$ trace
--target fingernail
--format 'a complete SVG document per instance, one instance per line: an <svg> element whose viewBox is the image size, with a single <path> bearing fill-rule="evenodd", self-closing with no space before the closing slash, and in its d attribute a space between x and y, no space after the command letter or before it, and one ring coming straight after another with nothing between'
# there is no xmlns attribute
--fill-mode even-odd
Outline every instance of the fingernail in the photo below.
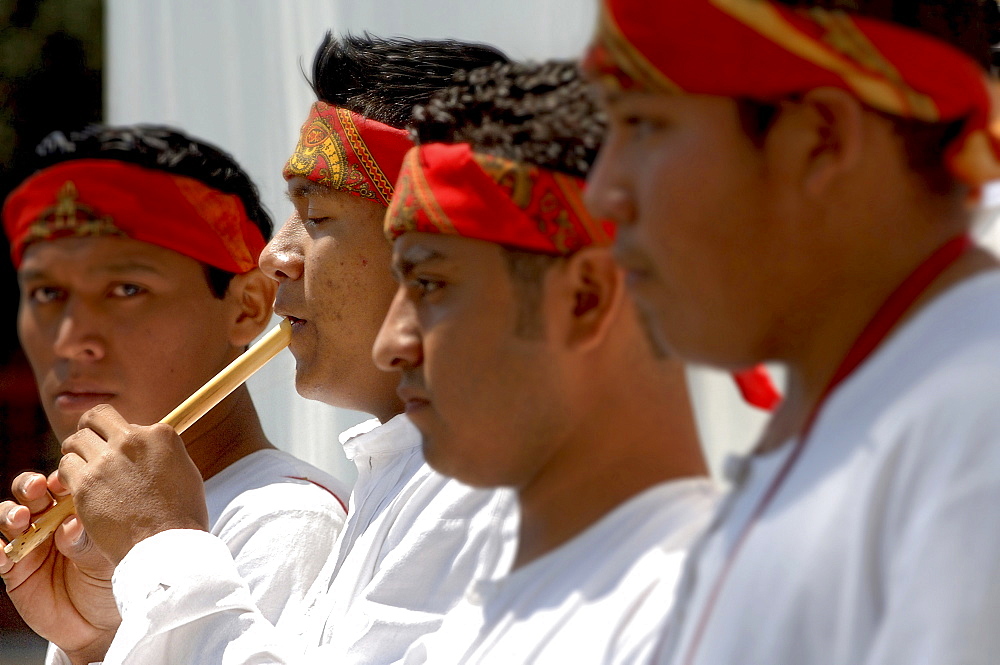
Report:
<svg viewBox="0 0 1000 665"><path fill-rule="evenodd" d="M66 535L74 545L78 545L83 540L84 532L83 526L75 515L70 517L62 524Z"/></svg>

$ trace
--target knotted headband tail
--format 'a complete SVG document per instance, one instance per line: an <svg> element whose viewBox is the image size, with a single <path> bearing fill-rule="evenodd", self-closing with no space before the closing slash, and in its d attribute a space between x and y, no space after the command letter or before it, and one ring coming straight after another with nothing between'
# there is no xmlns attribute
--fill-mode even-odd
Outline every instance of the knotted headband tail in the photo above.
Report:
<svg viewBox="0 0 1000 665"><path fill-rule="evenodd" d="M746 370L736 372L732 375L743 398L749 405L765 410L773 410L781 400L781 394L773 382L768 372L761 364Z"/></svg>

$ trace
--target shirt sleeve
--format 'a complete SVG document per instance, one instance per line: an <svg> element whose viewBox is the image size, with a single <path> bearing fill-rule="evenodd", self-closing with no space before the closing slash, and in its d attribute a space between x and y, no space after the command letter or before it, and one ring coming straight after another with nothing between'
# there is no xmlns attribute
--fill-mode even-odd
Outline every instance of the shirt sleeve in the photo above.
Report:
<svg viewBox="0 0 1000 665"><path fill-rule="evenodd" d="M213 531L228 547L239 575L246 582L254 602L266 619L292 636L301 634L304 624L302 620L309 608L312 590L319 585L325 592L329 579L321 579L334 551L337 538L343 528L346 517L345 510L334 495L316 485L304 481L272 484L246 493L238 499L238 505L214 527Z"/></svg>
<svg viewBox="0 0 1000 665"><path fill-rule="evenodd" d="M300 656L276 628L261 613L246 582L242 579L227 545L211 534L193 530L170 530L155 535L137 544L116 568L112 585L123 620L103 664L170 665L178 663L269 663L275 665L295 663Z"/></svg>

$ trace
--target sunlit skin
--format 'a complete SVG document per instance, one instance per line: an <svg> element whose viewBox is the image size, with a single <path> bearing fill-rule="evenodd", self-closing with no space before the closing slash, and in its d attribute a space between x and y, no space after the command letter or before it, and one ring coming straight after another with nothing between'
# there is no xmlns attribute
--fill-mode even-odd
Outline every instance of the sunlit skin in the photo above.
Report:
<svg viewBox="0 0 1000 665"><path fill-rule="evenodd" d="M76 431L80 415L98 404L110 404L129 422L146 425L160 420L243 351L263 327L259 320L268 313L272 286L257 273L236 278L230 292L221 300L211 293L202 265L189 257L155 245L126 238L67 238L29 245L17 274L22 295L17 324L23 347L36 377L43 406L59 441ZM213 440L202 445L199 438L226 418L226 406L193 427L185 437L197 463L210 475L219 468L215 462L230 445ZM255 312L244 311L247 284L256 292Z"/></svg>
<svg viewBox="0 0 1000 665"><path fill-rule="evenodd" d="M211 368L208 377L240 351L269 323L272 302L294 322L292 348L298 362L297 383L303 394L340 406L367 411L385 420L401 410L393 379L374 368L370 349L395 287L388 269L390 249L380 230L384 208L349 195L340 196L301 180L290 192L296 211L261 258L262 270L237 277L223 301L222 318L217 316L200 266L192 265L201 281L188 280L183 290L192 300L161 320L181 326L197 312L199 323L189 327L191 350L207 356L227 337L235 348ZM135 544L163 530L208 528L201 477L209 475L190 444L186 455L181 439L167 426L133 426L110 406L98 406L85 412L78 423L81 429L65 439L58 477L51 482L53 490L71 489L91 540L112 563L120 561ZM110 637L101 624L109 616L105 605L92 611L82 602L111 595L82 595L80 603L60 609L72 615L48 618L58 628L75 664L100 660ZM245 389L240 389L188 431L197 437L199 428L242 443L251 424L260 429ZM36 584L35 567L47 561L42 547L11 570L11 564L0 556L0 568L9 586L28 597L39 589L59 589L63 584ZM15 488L15 498L34 512L47 504L32 492L45 489L33 480ZM124 409L117 385L104 385L96 374L84 388ZM152 336L157 348L142 347L147 355L175 351L172 338L158 339L154 330L136 332ZM157 377L160 388L173 386L174 370L167 366L157 369L148 366L146 379ZM19 519L26 524L28 510L16 507L8 515L4 534L18 533ZM65 525L55 536L59 547L72 549L73 531ZM117 286L99 293L136 296L135 289ZM101 350L82 344L86 357L103 357ZM163 412L150 406L150 423L160 419L175 403ZM75 404L88 398L86 394L61 401ZM86 576L72 582L80 589L90 581ZM129 477L127 485L106 480ZM33 599L33 607L45 610L45 604ZM223 466L232 462L223 456L216 461ZM72 622L74 638L66 638ZM130 321L119 324L129 331Z"/></svg>
<svg viewBox="0 0 1000 665"><path fill-rule="evenodd" d="M787 363L790 381L786 400L772 424L765 445L773 445L796 432L849 347L885 298L928 254L965 228L969 220L961 198L934 196L908 167L903 147L888 120L865 110L855 98L841 90L819 88L785 103L761 146L754 145L743 129L733 99L617 90L599 82L597 88L610 118L610 131L588 183L587 198L592 210L617 222L616 255L628 272L630 290L651 319L660 343L685 359L730 368L771 360ZM967 275L994 265L988 255L974 250L940 278L926 294L928 298Z"/></svg>
<svg viewBox="0 0 1000 665"><path fill-rule="evenodd" d="M518 334L519 299L500 245L456 236L409 232L394 241L393 268L400 284L372 352L380 368L398 372L399 392L409 417L422 433L426 460L439 471L475 486L513 486L518 492L521 521L516 566L524 565L564 543L635 493L666 479L704 474L682 368L654 354L634 309L625 296L621 272L606 249L591 248L555 262L544 274L538 314L541 318L538 334Z"/></svg>
<svg viewBox="0 0 1000 665"><path fill-rule="evenodd" d="M375 346L375 359L383 369L400 369L397 390L409 417L423 434L425 458L439 471L475 485L525 485L547 461L558 438L566 435L556 423L565 418L568 396L561 387L564 356L549 335L527 338L515 334L518 310L514 291L499 245L480 241L432 234L408 233L396 243L394 267L401 285L386 318L386 327ZM397 323L411 327L390 338L388 328Z"/></svg>
<svg viewBox="0 0 1000 665"><path fill-rule="evenodd" d="M275 288L257 269L235 277L223 299L211 293L202 264L188 257L154 245L125 238L91 237L38 242L29 246L17 274L22 295L17 324L23 347L35 373L42 402L55 434L69 443L79 428L91 426L109 437L108 422L124 433L136 429L128 423L149 424L157 422L239 354L268 325ZM54 629L73 663L99 660L120 620L110 590L111 562L84 536L78 519L71 518L57 531L55 540L35 551L4 576L8 591L27 621L43 636ZM183 442L169 427L159 426L157 436L169 441L186 468L171 487L191 504L194 520L182 524L190 528L207 528L201 479L208 478L250 452L269 447L246 388L241 388L186 432ZM65 491L55 473L48 484L41 474L24 473L12 483L15 501L0 503L0 529L7 538L26 529L30 515L47 507L51 500L46 490ZM159 467L158 461L148 459L150 448L133 445L128 464L134 468ZM121 495L99 499L120 505ZM132 536L126 528L116 534L124 540ZM137 519L129 526L142 529L146 521ZM0 570L9 571L11 564L4 560Z"/></svg>
<svg viewBox="0 0 1000 665"><path fill-rule="evenodd" d="M381 232L385 207L356 195L323 187L298 176L288 181L288 196L295 210L268 245L260 258L261 269L279 285L274 310L294 323L290 348L296 360L296 388L301 395L337 406L368 412L385 421L402 410L394 391L395 379L376 369L369 352L396 287L388 268L392 249Z"/></svg>

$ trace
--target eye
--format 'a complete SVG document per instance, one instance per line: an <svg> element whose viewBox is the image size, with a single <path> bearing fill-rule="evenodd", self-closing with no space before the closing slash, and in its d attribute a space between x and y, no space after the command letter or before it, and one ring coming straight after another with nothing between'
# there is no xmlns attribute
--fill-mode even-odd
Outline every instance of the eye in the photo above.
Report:
<svg viewBox="0 0 1000 665"><path fill-rule="evenodd" d="M129 283L123 283L112 287L109 293L112 297L121 298L129 298L144 294L148 291L140 286Z"/></svg>
<svg viewBox="0 0 1000 665"><path fill-rule="evenodd" d="M28 292L28 300L35 304L48 304L65 298L65 290L56 287L44 286L31 288Z"/></svg>
<svg viewBox="0 0 1000 665"><path fill-rule="evenodd" d="M621 123L636 135L640 137L644 137L664 129L666 125L663 121L639 114L630 114L625 116L621 119Z"/></svg>
<svg viewBox="0 0 1000 665"><path fill-rule="evenodd" d="M306 217L306 222L311 225L319 225L328 222L333 221L333 218L329 216L312 216L310 217Z"/></svg>
<svg viewBox="0 0 1000 665"><path fill-rule="evenodd" d="M441 280L422 278L414 278L409 281L408 285L411 290L416 292L417 296L421 298L428 296L439 291L445 287L446 283Z"/></svg>

